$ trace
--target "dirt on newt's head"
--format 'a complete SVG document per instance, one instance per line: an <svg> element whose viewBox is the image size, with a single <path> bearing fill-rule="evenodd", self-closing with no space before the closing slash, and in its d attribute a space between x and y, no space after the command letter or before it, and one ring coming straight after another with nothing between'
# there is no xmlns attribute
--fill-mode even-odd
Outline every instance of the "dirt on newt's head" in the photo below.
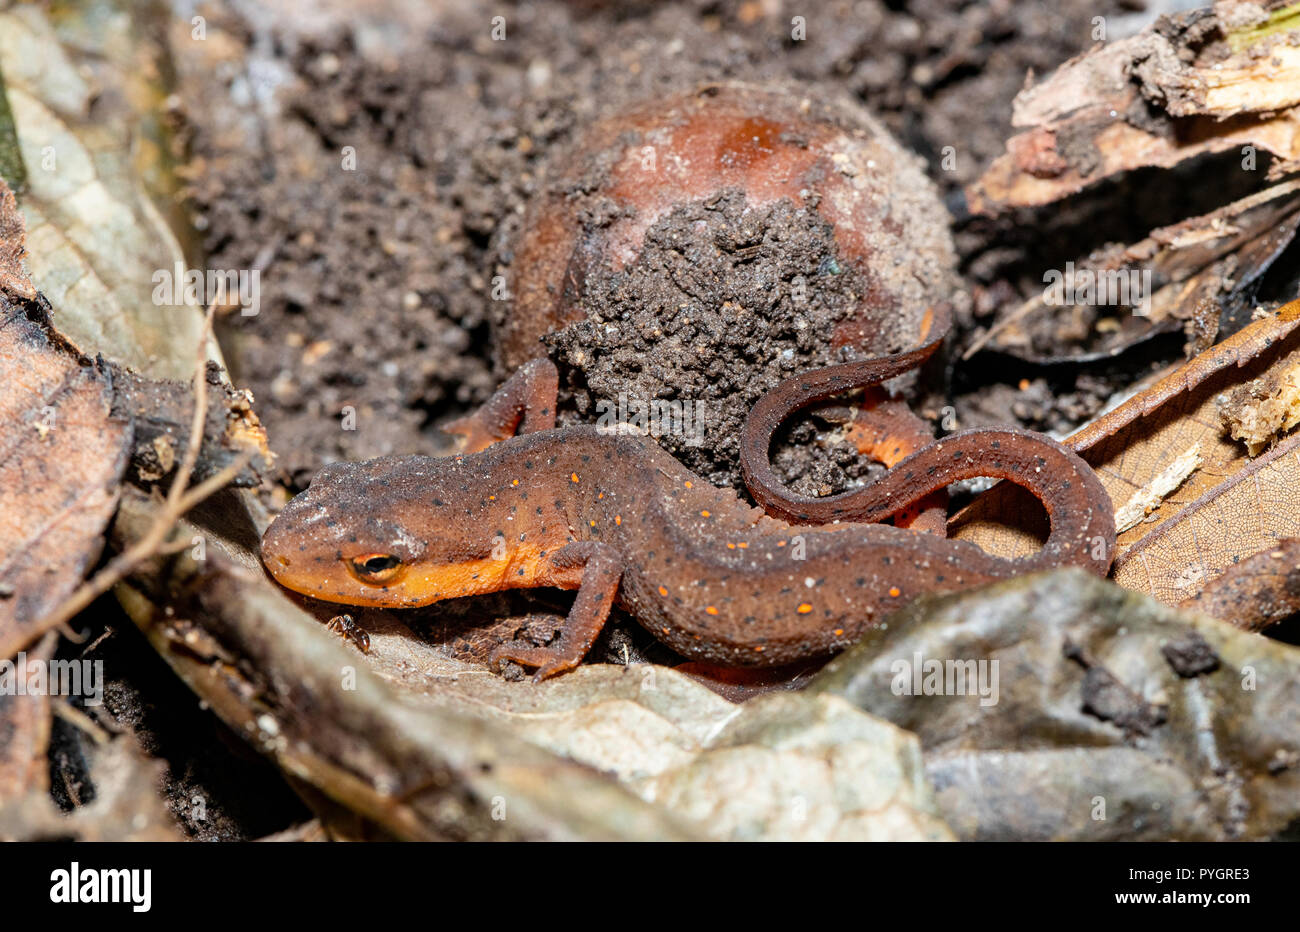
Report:
<svg viewBox="0 0 1300 932"><path fill-rule="evenodd" d="M267 530L262 539L262 560L273 577L288 589L323 600L361 606L414 607L453 597L497 591L528 578L535 567L526 549L504 547L506 531L469 514L463 502L478 504L481 471L457 458L410 457L382 457L364 462L331 464L318 472L308 490L289 501Z"/></svg>

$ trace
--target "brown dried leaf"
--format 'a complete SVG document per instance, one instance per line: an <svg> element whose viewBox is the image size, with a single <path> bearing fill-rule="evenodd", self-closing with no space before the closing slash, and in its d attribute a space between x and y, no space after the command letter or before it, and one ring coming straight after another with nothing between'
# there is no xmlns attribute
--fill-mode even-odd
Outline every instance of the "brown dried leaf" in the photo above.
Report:
<svg viewBox="0 0 1300 932"><path fill-rule="evenodd" d="M52 330L39 305L13 304L0 293L0 588L0 657L9 657L27 642L36 623L78 585L102 549L104 530L116 506L130 439L129 423L111 417L112 387L101 368L76 355Z"/></svg>
<svg viewBox="0 0 1300 932"><path fill-rule="evenodd" d="M1300 538L1280 541L1276 548L1263 551L1231 567L1180 604L1180 608L1201 612L1247 630L1259 631L1300 611Z"/></svg>
<svg viewBox="0 0 1300 932"><path fill-rule="evenodd" d="M36 290L27 274L24 261L26 256L24 225L13 193L0 178L0 290L22 299L30 299L36 297Z"/></svg>
<svg viewBox="0 0 1300 932"><path fill-rule="evenodd" d="M1150 594L1166 604L1176 605L1230 566L1285 539L1300 536L1300 508L1296 507L1293 489L1300 488L1300 435L1290 436L1261 458L1252 460L1245 446L1225 434L1217 398L1243 383L1300 366L1300 302L1293 302L1248 326L1233 337L1190 361L1064 441L1094 467L1118 509L1147 487L1177 459L1196 447L1200 465L1144 519L1119 535L1112 577L1123 586ZM971 540L996 553L1013 556L1031 552L1039 545L1032 529L1041 525L1041 509L1016 487L998 486L953 519L953 536Z"/></svg>

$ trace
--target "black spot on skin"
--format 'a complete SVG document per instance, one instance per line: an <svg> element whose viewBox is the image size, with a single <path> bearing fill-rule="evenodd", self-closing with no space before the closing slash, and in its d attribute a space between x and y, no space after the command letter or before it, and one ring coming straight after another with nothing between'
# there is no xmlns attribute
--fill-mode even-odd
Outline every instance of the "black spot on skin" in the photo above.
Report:
<svg viewBox="0 0 1300 932"><path fill-rule="evenodd" d="M863 577L858 577L854 583L859 587L863 587L866 583L866 579Z"/></svg>
<svg viewBox="0 0 1300 932"><path fill-rule="evenodd" d="M435 507L442 507L446 504L442 499L435 498L433 502Z"/></svg>
<svg viewBox="0 0 1300 932"><path fill-rule="evenodd" d="M527 460L524 464L524 469L530 470L534 468L534 464L532 460Z"/></svg>

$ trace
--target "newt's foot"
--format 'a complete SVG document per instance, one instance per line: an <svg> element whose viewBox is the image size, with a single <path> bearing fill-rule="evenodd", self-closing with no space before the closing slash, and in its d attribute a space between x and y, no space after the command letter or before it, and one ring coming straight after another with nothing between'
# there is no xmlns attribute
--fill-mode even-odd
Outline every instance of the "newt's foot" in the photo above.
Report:
<svg viewBox="0 0 1300 932"><path fill-rule="evenodd" d="M534 683L550 677L569 670L580 664L583 655L574 656L561 648L541 647L530 648L505 644L495 649L489 657L489 662L498 669L502 661L509 660L524 666L537 668L533 678Z"/></svg>
<svg viewBox="0 0 1300 932"><path fill-rule="evenodd" d="M510 434L502 435L486 427L475 413L455 419L441 428L443 432L456 438L456 452L463 454L479 452L496 443L508 438Z"/></svg>

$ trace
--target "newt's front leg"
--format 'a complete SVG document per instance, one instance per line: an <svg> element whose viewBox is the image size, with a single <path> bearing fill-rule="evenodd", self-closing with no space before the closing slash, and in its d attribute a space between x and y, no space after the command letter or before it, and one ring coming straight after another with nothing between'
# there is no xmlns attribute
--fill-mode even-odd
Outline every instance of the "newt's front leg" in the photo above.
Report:
<svg viewBox="0 0 1300 932"><path fill-rule="evenodd" d="M556 421L556 401L558 389L558 370L548 358L533 359L522 366L476 411L448 423L443 429L445 433L459 435L462 439L459 452L466 454L478 452L517 433L527 433L554 428Z"/></svg>
<svg viewBox="0 0 1300 932"><path fill-rule="evenodd" d="M552 560L552 566L559 570L581 567L581 580L577 596L554 645L543 647L519 647L509 644L498 647L490 657L492 664L507 660L538 669L533 678L535 682L568 670L578 665L586 655L605 624L621 579L623 568L621 559L615 549L608 544L588 541L569 544L560 550Z"/></svg>

